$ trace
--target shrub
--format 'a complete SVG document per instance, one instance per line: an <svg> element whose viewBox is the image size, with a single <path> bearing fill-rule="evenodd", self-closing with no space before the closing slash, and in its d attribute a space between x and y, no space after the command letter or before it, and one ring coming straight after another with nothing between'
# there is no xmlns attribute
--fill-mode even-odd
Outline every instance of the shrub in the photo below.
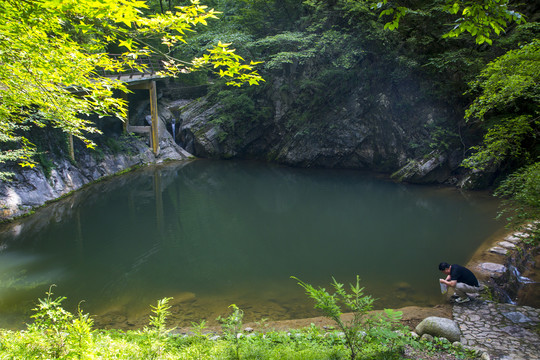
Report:
<svg viewBox="0 0 540 360"><path fill-rule="evenodd" d="M384 350L390 352L394 352L394 346L398 339L398 335L392 331L392 325L400 320L402 313L394 311L389 309L385 310L386 316L371 316L367 313L373 309L373 302L375 301L370 295L364 295L364 288L360 287L360 280L358 275L356 278L356 285L350 285L351 294L346 292L343 284L339 283L333 278L332 285L335 291L332 295L323 288L316 289L311 285L304 282L295 277L293 277L309 296L315 300L315 308L320 309L325 316L335 321L338 327L343 333L346 344L350 352L350 359L354 360L361 352L365 351L364 346L369 342L374 340L380 342ZM342 320L343 311L340 304L346 309L354 315L350 321Z"/></svg>

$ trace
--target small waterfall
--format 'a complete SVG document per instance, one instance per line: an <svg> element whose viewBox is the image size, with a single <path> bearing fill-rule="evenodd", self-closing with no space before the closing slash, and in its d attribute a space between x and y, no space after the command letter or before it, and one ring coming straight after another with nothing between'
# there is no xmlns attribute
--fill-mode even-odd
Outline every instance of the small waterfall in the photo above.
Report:
<svg viewBox="0 0 540 360"><path fill-rule="evenodd" d="M175 122L175 117L172 117L172 134L174 142L176 143L176 139Z"/></svg>
<svg viewBox="0 0 540 360"><path fill-rule="evenodd" d="M504 303L517 304L519 303L518 299L518 295L522 290L531 286L530 284L536 284L537 282L521 275L521 273L515 265L509 264L507 262L507 270L501 277L492 278L492 288L494 297L499 301Z"/></svg>
<svg viewBox="0 0 540 360"><path fill-rule="evenodd" d="M520 272L515 266L511 265L510 264L509 269L510 273L517 279L519 283L524 284L529 284L534 283L536 282L526 277L520 275L522 274Z"/></svg>
<svg viewBox="0 0 540 360"><path fill-rule="evenodd" d="M500 298L501 297L500 301L503 303L509 303L507 304L517 305L517 302L513 300L512 299L506 292L502 291L499 294Z"/></svg>

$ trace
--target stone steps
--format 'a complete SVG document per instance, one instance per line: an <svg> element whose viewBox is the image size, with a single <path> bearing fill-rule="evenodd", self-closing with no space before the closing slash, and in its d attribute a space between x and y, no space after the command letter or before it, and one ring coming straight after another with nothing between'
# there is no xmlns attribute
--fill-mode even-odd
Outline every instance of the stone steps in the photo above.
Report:
<svg viewBox="0 0 540 360"><path fill-rule="evenodd" d="M488 353L491 360L540 360L540 335L538 331L540 324L540 310L531 307L497 303L480 300L474 300L464 304L457 304L453 306L453 316L462 333L461 341L464 345L480 349Z"/></svg>

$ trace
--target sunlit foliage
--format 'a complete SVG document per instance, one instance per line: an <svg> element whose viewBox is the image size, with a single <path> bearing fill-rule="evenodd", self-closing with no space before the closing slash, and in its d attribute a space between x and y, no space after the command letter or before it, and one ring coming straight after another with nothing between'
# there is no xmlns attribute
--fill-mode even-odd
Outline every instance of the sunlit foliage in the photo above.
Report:
<svg viewBox="0 0 540 360"><path fill-rule="evenodd" d="M440 9L454 17L454 21L450 29L442 36L451 38L460 36L462 34L467 33L474 38L477 44L487 43L492 44L492 38L493 34L499 35L504 32L510 23L514 23L521 24L524 20L523 15L515 11L510 8L509 0L444 0L441 4L426 2L432 6L440 6ZM369 0L364 0L372 4L373 8L380 9L380 16L391 19L386 23L385 28L392 30L396 29L399 25L401 18L410 13L425 11L422 9L412 9L407 1Z"/></svg>
<svg viewBox="0 0 540 360"><path fill-rule="evenodd" d="M218 76L225 77L230 85L240 86L245 83L258 84L262 79L255 70L252 62L247 64L226 45L221 43L200 59L182 61L171 56L171 50L187 41L186 36L199 24L206 25L208 20L216 18L218 13L194 0L187 6L176 7L173 11L146 16L142 13L147 7L146 1L130 0L117 1L113 0L58 0L28 1L0 0L0 142L4 143L0 156L0 162L12 160L23 166L33 166L32 156L36 147L22 134L32 126L60 128L85 142L88 147L96 146L86 135L100 132L84 115L115 116L122 119L126 116L125 102L119 97L113 96L115 91L127 91L124 83L101 75L105 71L112 73L135 69L143 72L145 67L136 61L144 57L159 56L164 67L161 75L176 75L204 67L212 68ZM109 56L109 48L121 49L122 55L114 57Z"/></svg>

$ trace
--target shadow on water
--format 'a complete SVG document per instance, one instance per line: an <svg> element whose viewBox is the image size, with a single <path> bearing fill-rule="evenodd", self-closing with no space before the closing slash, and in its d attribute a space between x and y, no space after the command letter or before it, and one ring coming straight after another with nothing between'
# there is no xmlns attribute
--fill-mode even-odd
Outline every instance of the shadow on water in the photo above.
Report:
<svg viewBox="0 0 540 360"><path fill-rule="evenodd" d="M96 315L96 325L106 327L140 327L146 324L149 305L166 296L173 296L173 325L189 325L191 321L206 319L211 322L233 302L244 309L249 320L298 318L317 315L310 301L290 277L294 276L317 285L327 286L333 275L339 282L352 282L358 273L366 292L379 299L376 303L377 308L416 305L434 305L442 301L437 285L439 261L465 263L483 241L502 226L493 220L498 203L479 194L463 194L455 190L397 184L354 171L294 169L261 163L199 160L143 169L98 183L37 211L35 215L3 226L0 235L0 327L21 328L38 296L42 297L51 283L57 284L56 293L68 297L67 308L74 309L78 301L85 300L84 310Z"/></svg>

